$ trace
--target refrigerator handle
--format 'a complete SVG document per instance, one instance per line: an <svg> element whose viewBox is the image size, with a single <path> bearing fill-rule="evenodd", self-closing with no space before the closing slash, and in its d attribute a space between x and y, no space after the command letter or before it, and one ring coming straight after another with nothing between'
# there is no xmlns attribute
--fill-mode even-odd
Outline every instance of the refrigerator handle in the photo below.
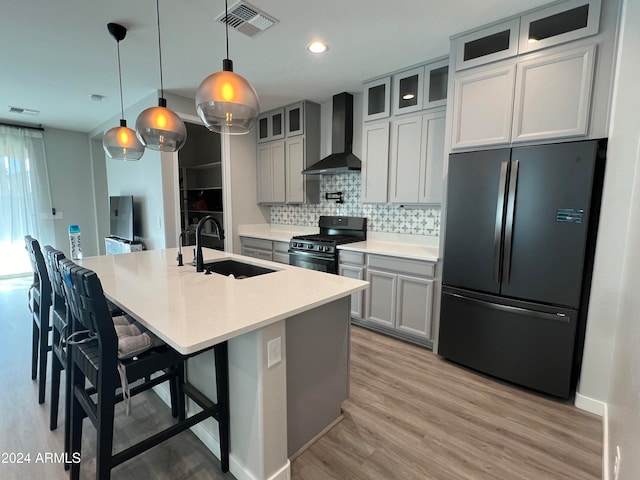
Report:
<svg viewBox="0 0 640 480"><path fill-rule="evenodd" d="M500 283L500 259L504 212L504 201L508 170L508 161L506 161L501 163L498 197L496 211L494 237L494 255L493 278L496 283Z"/></svg>
<svg viewBox="0 0 640 480"><path fill-rule="evenodd" d="M513 227L515 211L516 192L519 167L519 160L513 160L512 164L508 194L505 233L504 263L503 270L503 283L507 285L510 281L510 274L513 234Z"/></svg>

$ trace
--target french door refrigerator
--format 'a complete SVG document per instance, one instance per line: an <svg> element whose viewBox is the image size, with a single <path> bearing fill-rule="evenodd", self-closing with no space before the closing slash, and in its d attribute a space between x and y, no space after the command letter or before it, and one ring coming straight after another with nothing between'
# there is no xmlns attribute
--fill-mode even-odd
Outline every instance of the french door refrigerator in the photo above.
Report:
<svg viewBox="0 0 640 480"><path fill-rule="evenodd" d="M449 157L447 209L438 354L452 361L499 378L559 397L568 398L574 389L582 352L605 158L606 140L592 140L453 154Z"/></svg>

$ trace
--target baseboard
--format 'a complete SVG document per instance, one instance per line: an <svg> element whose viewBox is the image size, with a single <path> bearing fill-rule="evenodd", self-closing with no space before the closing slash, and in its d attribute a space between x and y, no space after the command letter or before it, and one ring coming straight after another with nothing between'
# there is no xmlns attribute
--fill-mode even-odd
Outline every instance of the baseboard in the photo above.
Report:
<svg viewBox="0 0 640 480"><path fill-rule="evenodd" d="M209 450L219 459L220 457L220 448L219 441L200 423L191 428L192 431ZM229 471L238 480L260 480L250 472L245 469L243 465L236 461L232 453L229 454ZM290 465L290 461L287 459L285 464L277 471L265 480L291 480ZM171 403L169 388L165 385L159 385L153 388L154 392L170 407Z"/></svg>
<svg viewBox="0 0 640 480"><path fill-rule="evenodd" d="M604 403L602 420L603 422L603 447L602 458L603 472L602 476L603 480L610 480L610 476L609 449L609 438L608 405Z"/></svg>
<svg viewBox="0 0 640 480"><path fill-rule="evenodd" d="M297 451L290 456L290 461L294 460L312 446L316 442L321 438L330 430L345 418L342 414L322 430L304 445Z"/></svg>
<svg viewBox="0 0 640 480"><path fill-rule="evenodd" d="M602 417L604 413L605 404L604 402L587 397L576 392L574 403L575 406L580 409L594 414Z"/></svg>

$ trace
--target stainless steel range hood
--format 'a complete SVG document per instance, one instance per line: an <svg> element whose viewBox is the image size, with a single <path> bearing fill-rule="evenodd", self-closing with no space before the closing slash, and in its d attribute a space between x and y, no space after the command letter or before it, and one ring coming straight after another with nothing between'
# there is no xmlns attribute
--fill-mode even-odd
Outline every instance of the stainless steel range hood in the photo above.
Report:
<svg viewBox="0 0 640 480"><path fill-rule="evenodd" d="M353 134L353 96L347 92L339 94L333 96L332 131L332 153L301 172L304 174L336 174L352 172L361 170L361 160L352 154Z"/></svg>

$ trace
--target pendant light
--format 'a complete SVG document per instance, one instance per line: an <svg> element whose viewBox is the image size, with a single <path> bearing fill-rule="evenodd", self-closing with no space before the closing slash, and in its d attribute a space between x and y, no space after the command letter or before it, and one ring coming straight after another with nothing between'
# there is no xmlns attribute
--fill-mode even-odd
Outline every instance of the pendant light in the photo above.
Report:
<svg viewBox="0 0 640 480"><path fill-rule="evenodd" d="M129 160L139 160L144 153L144 147L137 138L135 131L127 127L126 121L124 117L122 86L122 80L120 58L119 42L125 38L127 30L121 25L114 23L110 23L107 25L109 33L117 40L118 65L120 88L121 118L119 127L112 128L106 132L103 138L103 148L108 156L113 159L128 161Z"/></svg>
<svg viewBox="0 0 640 480"><path fill-rule="evenodd" d="M229 58L228 13L227 0L225 1L226 51L227 55L223 62L223 67L222 71L214 73L205 78L197 90L195 103L198 114L206 126L212 131L218 133L235 135L248 133L256 122L259 111L258 97L252 85L243 77L233 72L233 63Z"/></svg>
<svg viewBox="0 0 640 480"><path fill-rule="evenodd" d="M138 138L142 144L151 149L166 152L175 152L181 149L185 142L187 137L187 131L184 122L172 111L166 108L166 100L164 97L160 31L159 0L156 0L158 41L160 74L160 96L158 100L158 106L145 109L138 117L136 121L136 131Z"/></svg>

